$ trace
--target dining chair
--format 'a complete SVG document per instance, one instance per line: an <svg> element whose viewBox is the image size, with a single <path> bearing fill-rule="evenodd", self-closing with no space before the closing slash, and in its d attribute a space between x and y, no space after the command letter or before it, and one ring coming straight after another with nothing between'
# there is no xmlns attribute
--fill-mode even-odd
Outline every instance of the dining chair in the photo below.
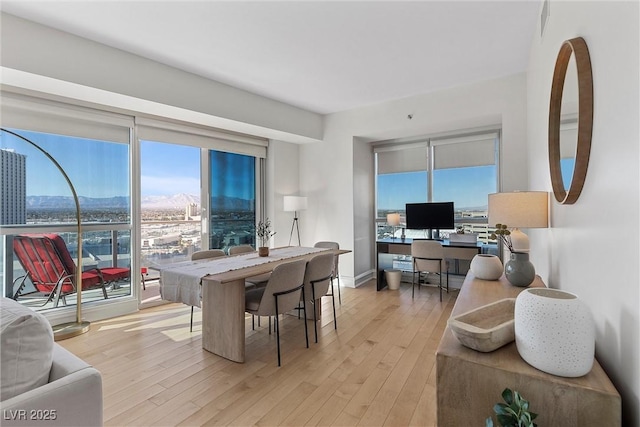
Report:
<svg viewBox="0 0 640 427"><path fill-rule="evenodd" d="M244 253L254 252L256 251L252 246L248 245L236 245L238 246L233 246L228 248L228 253L230 256L239 254Z"/></svg>
<svg viewBox="0 0 640 427"><path fill-rule="evenodd" d="M304 279L304 289L307 300L306 302L310 303L313 311L315 342L318 343L317 320L318 311L322 306L316 304L324 296L331 296L333 305L334 327L337 331L337 323L335 301L333 290L332 276L334 263L334 255L330 253L325 253L316 256L307 262ZM331 293L327 292L331 286Z"/></svg>
<svg viewBox="0 0 640 427"><path fill-rule="evenodd" d="M191 258L192 261L198 260L218 258L219 257L224 257L228 255L221 249L211 249L209 250L203 250L197 251L192 253ZM193 324L194 306L191 306L190 328L190 332L194 331L193 330Z"/></svg>
<svg viewBox="0 0 640 427"><path fill-rule="evenodd" d="M304 282L306 266L307 262L303 259L277 265L273 270L266 287L262 288L251 289L245 293L245 311L256 316L274 316L277 342L278 366L281 366L280 335L279 315L294 310L302 300L303 304L306 347L309 348L306 314Z"/></svg>
<svg viewBox="0 0 640 427"><path fill-rule="evenodd" d="M214 258L228 255L221 249L211 249L209 250L203 250L197 251L192 253L191 258L192 261L197 260L203 259Z"/></svg>
<svg viewBox="0 0 640 427"><path fill-rule="evenodd" d="M411 245L412 266L412 299L415 296L416 272L418 276L418 286L420 286L420 281L421 273L436 273L439 277L439 285L440 301L442 301L442 279L443 267L446 272L447 277L446 284L446 291L449 292L448 284L449 280L448 275L449 263L444 256L444 250L440 242L433 240L414 240Z"/></svg>
<svg viewBox="0 0 640 427"><path fill-rule="evenodd" d="M247 289L254 287L265 287L269 279L271 273L266 273L260 275L251 277L246 279L245 284ZM246 253L255 252L257 251L251 246L249 245L236 245L238 246L233 246L228 249L228 252L230 256Z"/></svg>
<svg viewBox="0 0 640 427"><path fill-rule="evenodd" d="M338 270L339 262L339 256L340 255L336 254L334 260L334 268L332 274L332 283L334 278L338 282L337 286L339 299L339 303L341 304L341 295L339 273L339 268ZM331 241L320 241L314 244L314 248L326 248L336 250L340 249L339 243Z"/></svg>

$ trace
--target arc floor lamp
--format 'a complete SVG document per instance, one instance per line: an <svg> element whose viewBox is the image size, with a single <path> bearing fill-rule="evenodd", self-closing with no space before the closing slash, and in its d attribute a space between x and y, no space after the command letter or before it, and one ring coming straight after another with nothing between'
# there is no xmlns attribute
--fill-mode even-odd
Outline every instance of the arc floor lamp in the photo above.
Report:
<svg viewBox="0 0 640 427"><path fill-rule="evenodd" d="M14 136L24 141L32 146L45 155L56 167L64 177L72 193L75 204L76 213L77 235L77 262L75 282L76 284L76 321L53 326L54 337L56 341L73 337L87 332L90 328L90 322L82 320L82 270L82 235L81 218L79 200L75 188L67 174L57 160L41 147L32 141L19 134L1 127L0 131Z"/></svg>

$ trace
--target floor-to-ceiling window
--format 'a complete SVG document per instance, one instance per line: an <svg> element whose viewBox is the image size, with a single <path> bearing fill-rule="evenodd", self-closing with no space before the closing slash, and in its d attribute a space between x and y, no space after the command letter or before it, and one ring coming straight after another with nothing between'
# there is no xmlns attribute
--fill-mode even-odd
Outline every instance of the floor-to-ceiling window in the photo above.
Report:
<svg viewBox="0 0 640 427"><path fill-rule="evenodd" d="M395 233L396 237L403 232L402 227L405 223L405 204L425 202L454 202L456 228L478 234L478 240L488 242L491 228L487 222L487 206L488 194L496 192L498 183L498 162L499 132L491 131L435 138L421 138L408 141L387 141L373 146L376 156L376 188L377 238L389 237ZM398 212L401 216L401 227L394 227L386 224L386 214ZM407 237L425 237L424 230L403 230ZM452 230L440 230L445 238Z"/></svg>
<svg viewBox="0 0 640 427"><path fill-rule="evenodd" d="M2 272L3 294L40 310L54 308L50 290L33 279L32 271L53 261L42 258L38 264L33 253L31 259L14 256L13 247L14 236L41 234L61 237L64 246L59 252L68 254L73 260L78 260L78 248L81 241L82 251L79 258L84 271L117 266L128 270L131 266L131 197L130 140L133 120L125 116L115 115L69 105L16 96L3 95L2 114L3 130L0 134L0 148L2 156ZM111 281L104 280L107 299L116 299L132 295L130 275ZM83 290L83 305L105 301L105 292L101 289ZM73 305L76 298L63 298L61 307ZM80 217L81 235L78 235L78 204Z"/></svg>
<svg viewBox="0 0 640 427"><path fill-rule="evenodd" d="M141 264L145 281L141 301L152 303L159 298L156 280L163 265L188 259L194 251L206 249L222 249L226 251L231 246L242 244L254 245L256 217L260 203L258 187L264 183L260 159L266 157L266 140L221 132L212 129L151 119L137 119L137 135L140 142L141 186L140 206L141 220Z"/></svg>
<svg viewBox="0 0 640 427"><path fill-rule="evenodd" d="M127 278L108 282L106 299L100 289L82 291L82 300L92 312L104 317L120 299L126 302L116 310L131 310L143 292L144 281L158 276L158 267L163 263L187 259L193 251L214 247L212 236L224 234L220 247L236 244L253 244L256 215L262 208L263 180L267 140L187 123L112 113L97 106L93 108L3 93L1 126L31 139L57 160L72 182L80 203L82 235L78 236L73 196L54 165L46 156L7 132L1 141L2 167L2 232L0 273L3 294L35 308L44 301L44 312L58 319L73 311L75 297L61 298L55 311L42 293L38 293L14 251L12 240L18 234L55 234L61 237L72 261L77 264L78 242L82 243L81 261L83 269L114 267L127 269Z"/></svg>

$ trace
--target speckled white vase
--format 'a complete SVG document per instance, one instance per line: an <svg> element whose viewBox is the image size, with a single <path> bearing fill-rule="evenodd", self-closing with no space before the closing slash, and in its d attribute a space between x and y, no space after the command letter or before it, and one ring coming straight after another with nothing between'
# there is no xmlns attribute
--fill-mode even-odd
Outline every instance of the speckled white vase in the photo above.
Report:
<svg viewBox="0 0 640 427"><path fill-rule="evenodd" d="M521 357L528 363L539 370L555 375L566 377L578 377L587 374L593 366L595 345L595 325L590 310L576 295L558 290L546 288L530 288L523 291L517 296L514 313L516 346Z"/></svg>
<svg viewBox="0 0 640 427"><path fill-rule="evenodd" d="M503 264L497 256L488 254L479 254L474 256L470 264L470 269L477 279L488 280L497 280L503 275Z"/></svg>

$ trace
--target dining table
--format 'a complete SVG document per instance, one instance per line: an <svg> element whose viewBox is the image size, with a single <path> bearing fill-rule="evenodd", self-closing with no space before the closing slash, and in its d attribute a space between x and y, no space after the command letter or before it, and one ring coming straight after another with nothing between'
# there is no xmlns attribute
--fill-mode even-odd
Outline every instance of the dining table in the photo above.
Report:
<svg viewBox="0 0 640 427"><path fill-rule="evenodd" d="M271 248L268 256L259 256L257 251L232 256L190 261L183 261L163 266L160 272L160 283L161 295L164 300L183 303L202 308L202 345L203 349L235 362L243 363L245 359L245 279L269 273L277 266L284 263L303 259L308 260L321 253L331 252L338 256L352 251L348 250L306 247L300 246L288 246L277 248Z"/></svg>

